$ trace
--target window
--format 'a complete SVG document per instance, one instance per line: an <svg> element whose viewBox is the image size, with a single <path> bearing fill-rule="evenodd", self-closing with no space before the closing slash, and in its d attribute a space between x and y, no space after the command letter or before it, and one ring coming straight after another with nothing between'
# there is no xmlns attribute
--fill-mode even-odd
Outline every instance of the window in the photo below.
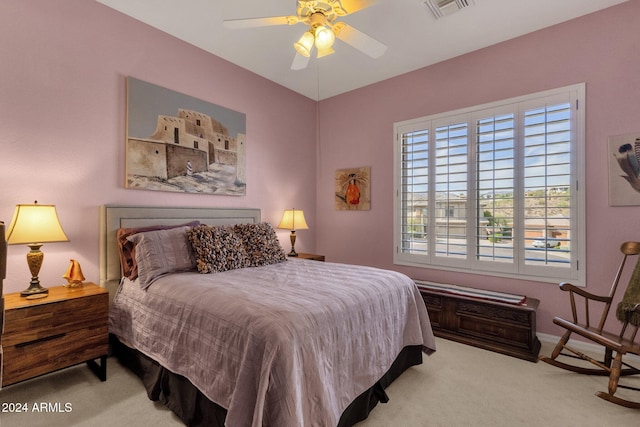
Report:
<svg viewBox="0 0 640 427"><path fill-rule="evenodd" d="M580 186L584 173L584 83L534 94L394 124L395 144L395 181L394 262L401 265L420 266L545 281L571 280L584 285L584 269L580 261L584 259L584 195Z"/></svg>

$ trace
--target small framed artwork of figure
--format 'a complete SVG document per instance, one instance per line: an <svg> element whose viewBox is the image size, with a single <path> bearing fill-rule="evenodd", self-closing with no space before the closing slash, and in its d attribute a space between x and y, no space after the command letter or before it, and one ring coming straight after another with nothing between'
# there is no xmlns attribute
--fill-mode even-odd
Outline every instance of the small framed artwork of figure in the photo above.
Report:
<svg viewBox="0 0 640 427"><path fill-rule="evenodd" d="M370 195L371 167L357 167L359 168L340 169L336 171L335 178L335 206L337 210L370 210Z"/></svg>

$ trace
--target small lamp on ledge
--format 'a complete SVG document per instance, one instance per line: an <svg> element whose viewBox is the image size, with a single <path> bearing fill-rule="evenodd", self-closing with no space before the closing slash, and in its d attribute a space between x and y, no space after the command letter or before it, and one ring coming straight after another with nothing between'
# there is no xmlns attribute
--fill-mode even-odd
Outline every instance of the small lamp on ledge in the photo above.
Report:
<svg viewBox="0 0 640 427"><path fill-rule="evenodd" d="M279 229L286 229L291 230L290 239L292 247L290 252L287 256L298 256L295 250L296 233L296 229L308 229L308 226L305 220L304 215L302 210L290 209L292 210L285 210L281 221L278 226Z"/></svg>
<svg viewBox="0 0 640 427"><path fill-rule="evenodd" d="M11 245L16 244L27 244L31 249L27 256L27 260L32 277L29 288L21 292L21 296L27 297L40 294L46 295L49 291L40 285L38 276L43 260L44 255L40 249L44 243L69 241L59 222L55 205L38 205L37 201L32 204L23 204L17 205L13 218L7 232L7 243Z"/></svg>

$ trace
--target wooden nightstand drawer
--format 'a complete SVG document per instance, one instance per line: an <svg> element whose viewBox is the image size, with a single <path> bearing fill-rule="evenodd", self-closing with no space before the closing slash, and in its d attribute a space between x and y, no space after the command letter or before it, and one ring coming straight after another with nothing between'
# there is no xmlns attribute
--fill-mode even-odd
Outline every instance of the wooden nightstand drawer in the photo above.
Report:
<svg viewBox="0 0 640 427"><path fill-rule="evenodd" d="M80 363L89 362L90 366L102 380L106 380L106 357L108 350L108 291L94 284L89 283L78 289L69 289L61 286L49 288L49 295L45 298L37 300L30 300L20 297L19 293L6 295L4 332L2 337L3 351L3 370L2 385L4 386ZM94 362L98 357L101 361L101 367Z"/></svg>
<svg viewBox="0 0 640 427"><path fill-rule="evenodd" d="M17 310L8 310L5 319L5 329L2 342L5 347L21 343L39 340L47 337L67 333L79 329L103 325L107 324L108 314L103 308L105 299L102 294L83 298L78 298L52 303L46 303Z"/></svg>
<svg viewBox="0 0 640 427"><path fill-rule="evenodd" d="M81 329L49 336L43 339L4 347L4 358L10 364L10 368L3 371L3 385L11 384L56 370L71 366L89 360L101 357L108 353L108 344L104 338L108 333L107 325L93 329Z"/></svg>
<svg viewBox="0 0 640 427"><path fill-rule="evenodd" d="M323 255L307 253L299 253L298 256L299 259L305 259L319 261L325 261L325 256Z"/></svg>

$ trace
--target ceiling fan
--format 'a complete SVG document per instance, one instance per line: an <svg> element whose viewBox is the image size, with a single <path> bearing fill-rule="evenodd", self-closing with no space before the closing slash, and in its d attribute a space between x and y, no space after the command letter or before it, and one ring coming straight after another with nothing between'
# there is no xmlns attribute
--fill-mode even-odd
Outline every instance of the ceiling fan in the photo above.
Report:
<svg viewBox="0 0 640 427"><path fill-rule="evenodd" d="M333 44L337 38L373 58L377 58L384 54L387 48L385 45L369 36L343 22L337 22L337 19L371 6L377 0L329 0L309 1L297 0L297 16L285 16L224 20L224 26L231 29L240 29L265 26L292 25L303 23L309 27L294 45L296 53L290 69L297 70L304 69L308 64L314 45L317 51L318 58L334 53Z"/></svg>

